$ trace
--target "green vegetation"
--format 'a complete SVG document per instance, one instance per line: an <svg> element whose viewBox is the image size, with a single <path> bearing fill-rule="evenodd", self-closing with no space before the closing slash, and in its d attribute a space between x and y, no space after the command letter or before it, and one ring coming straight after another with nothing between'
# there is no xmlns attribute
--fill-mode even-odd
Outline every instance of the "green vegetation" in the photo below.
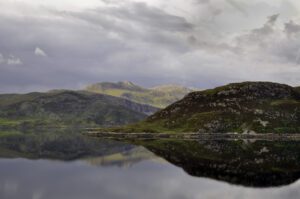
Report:
<svg viewBox="0 0 300 199"><path fill-rule="evenodd" d="M120 82L118 83L101 83L90 86L84 91L53 90L46 93L35 92L26 94L4 94L0 95L0 128L14 126L26 128L31 128L41 126L49 126L64 127L70 125L93 127L102 126L116 126L138 122L144 119L159 109L155 107L164 107L180 99L191 90L180 86L161 86L150 89L143 88L128 82Z"/></svg>
<svg viewBox="0 0 300 199"><path fill-rule="evenodd" d="M169 133L188 132L211 133L225 133L229 132L246 133L300 133L300 92L289 86L280 84L265 82L245 82L243 83L231 84L214 89L196 92L191 93L181 100L156 113L148 118L144 121L133 125L129 125L122 128L111 129L112 131L133 132L152 132Z"/></svg>
<svg viewBox="0 0 300 199"><path fill-rule="evenodd" d="M14 131L10 131L6 130L8 131L0 131L0 138L6 138L10 136L22 135L21 134L20 132L15 130Z"/></svg>
<svg viewBox="0 0 300 199"><path fill-rule="evenodd" d="M292 99L285 99L281 100L275 100L271 102L271 105L274 106L285 106L296 105L300 105L300 101Z"/></svg>
<svg viewBox="0 0 300 199"><path fill-rule="evenodd" d="M18 125L22 122L21 121L13 120L11 120L3 118L0 118L0 126L13 126Z"/></svg>
<svg viewBox="0 0 300 199"><path fill-rule="evenodd" d="M187 94L193 90L181 86L173 85L165 85L154 87L149 89L138 86L130 82L120 82L116 83L104 82L103 83L99 83L87 86L86 90L90 92L105 94L124 98L138 103L151 105L156 107L163 108L183 98Z"/></svg>
<svg viewBox="0 0 300 199"><path fill-rule="evenodd" d="M46 93L42 93L16 94L0 95L0 128L17 126L25 128L29 128L41 126L51 126L62 127L67 125L86 126L90 127L123 125L140 121L150 114L158 110L157 108L146 105L143 105L119 98L111 96L80 91L54 91Z"/></svg>

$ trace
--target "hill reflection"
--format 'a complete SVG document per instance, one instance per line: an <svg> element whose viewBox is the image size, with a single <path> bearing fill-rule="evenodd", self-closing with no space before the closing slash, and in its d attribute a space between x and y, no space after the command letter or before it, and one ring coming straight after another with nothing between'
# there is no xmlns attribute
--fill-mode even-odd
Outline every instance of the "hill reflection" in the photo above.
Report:
<svg viewBox="0 0 300 199"><path fill-rule="evenodd" d="M267 187L282 186L290 184L296 181L300 178L300 141L270 141L240 140L236 141L230 140L208 140L204 141L170 140L163 139L157 140L127 140L117 141L83 136L79 133L57 131L59 132L49 132L19 133L13 136L2 136L0 139L0 158L7 158L46 159L62 160L60 161L82 160L94 166L101 167L108 167L112 166L125 167L129 167L143 161L148 160L162 162L163 159L176 166L181 168L187 173L192 176L199 177L205 177L238 185L250 187Z"/></svg>
<svg viewBox="0 0 300 199"><path fill-rule="evenodd" d="M228 182L234 184L253 187L267 187L288 185L296 181L300 176L300 141L254 141L256 142L238 140L240 141L221 140L215 141L191 141L169 140L149 140L143 141L139 141L131 141L131 143L144 146L149 150L173 164L184 169L189 175L200 177L205 177Z"/></svg>

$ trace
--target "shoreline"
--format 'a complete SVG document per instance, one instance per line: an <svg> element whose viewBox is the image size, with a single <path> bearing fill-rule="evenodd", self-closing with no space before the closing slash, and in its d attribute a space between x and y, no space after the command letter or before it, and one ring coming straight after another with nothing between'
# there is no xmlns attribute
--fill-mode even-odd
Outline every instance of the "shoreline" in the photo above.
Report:
<svg viewBox="0 0 300 199"><path fill-rule="evenodd" d="M172 139L195 140L220 140L224 139L237 140L251 139L260 140L295 140L300 140L300 134L276 134L272 133L260 134L248 134L226 133L189 133L148 133L144 132L138 133L127 133L105 132L101 132L89 131L83 134L88 136L101 138L116 139Z"/></svg>

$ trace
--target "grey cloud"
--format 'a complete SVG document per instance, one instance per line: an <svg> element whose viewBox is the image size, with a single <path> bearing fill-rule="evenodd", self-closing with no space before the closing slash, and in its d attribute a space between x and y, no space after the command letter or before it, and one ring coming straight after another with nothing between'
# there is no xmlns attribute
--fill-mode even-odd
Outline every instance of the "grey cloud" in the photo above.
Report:
<svg viewBox="0 0 300 199"><path fill-rule="evenodd" d="M299 33L300 33L300 24L296 24L293 20L288 21L290 22L285 23L285 31L288 35L289 36Z"/></svg>
<svg viewBox="0 0 300 199"><path fill-rule="evenodd" d="M206 4L210 3L210 0L194 0L194 3L199 4Z"/></svg>
<svg viewBox="0 0 300 199"><path fill-rule="evenodd" d="M123 9L111 10L109 13L120 18L121 19L126 19L137 22L138 23L143 26L148 26L160 29L160 30L169 31L180 31L178 32L186 31L190 31L193 27L193 25L187 22L184 18L177 16L168 14L162 10L155 8L147 6L147 4L143 3L133 3L130 9Z"/></svg>
<svg viewBox="0 0 300 199"><path fill-rule="evenodd" d="M119 21L129 24L139 25L145 28L153 29L157 29L161 31L165 31L174 32L172 31L185 32L193 30L193 24L187 22L185 18L169 14L158 8L151 7L144 3L131 3L124 6L115 7L107 8L96 8L92 10L86 12L76 13L70 13L65 12L65 14L70 14L92 23L95 23L99 25L103 25L104 28L108 28L119 25ZM128 26L123 28L129 28Z"/></svg>
<svg viewBox="0 0 300 199"><path fill-rule="evenodd" d="M252 32L256 38L257 37L265 36L272 33L273 31L273 27L279 16L279 14L274 14L276 15L269 16L267 22L265 23L263 27L256 29L255 28Z"/></svg>
<svg viewBox="0 0 300 199"><path fill-rule="evenodd" d="M238 2L234 0L226 0L226 2L232 6L234 8L241 13L246 16L248 16L248 12L247 11L244 7L241 2Z"/></svg>
<svg viewBox="0 0 300 199"><path fill-rule="evenodd" d="M192 35L187 38L187 40L188 42L197 49L201 49L211 53L218 53L226 51L238 53L240 51L239 47L230 44L230 43L211 41L205 41L197 39L194 35Z"/></svg>
<svg viewBox="0 0 300 199"><path fill-rule="evenodd" d="M236 38L237 42L237 46L241 48L242 55L250 57L254 60L268 64L272 63L278 67L277 70L289 70L286 68L292 68L300 64L300 42L297 38L299 37L292 37L292 35L297 35L298 32L300 32L300 25L298 28L297 24L291 21L284 24L281 28L275 27L275 23L277 22L279 15L277 14L269 17L266 23L260 28L254 29L243 35L241 35ZM295 74L299 74L297 72Z"/></svg>
<svg viewBox="0 0 300 199"><path fill-rule="evenodd" d="M271 35L275 33L274 26L279 16L279 14L278 14L267 17L267 20L262 27L251 30L247 33L242 35L238 35L236 38L236 40L239 46L243 46L247 48L255 46L264 47L267 45L271 44L270 39L272 39Z"/></svg>
<svg viewBox="0 0 300 199"><path fill-rule="evenodd" d="M58 13L64 17L70 17L70 16L88 23L99 28L101 32L111 33L122 39L138 41L142 43L147 43L150 45L161 45L171 51L178 51L187 50L188 46L185 40L178 38L178 34L185 34L193 31L193 25L188 22L184 18L168 14L160 9L147 6L145 3L131 3L126 6L107 8L106 9L98 8L82 12L62 12Z"/></svg>
<svg viewBox="0 0 300 199"><path fill-rule="evenodd" d="M205 14L201 18L202 21L209 24L213 22L217 16L221 15L223 13L222 6L222 5L217 4L210 1L196 1L199 9L199 14Z"/></svg>
<svg viewBox="0 0 300 199"><path fill-rule="evenodd" d="M213 9L211 11L213 16L215 17L221 14L222 12L222 10L218 8Z"/></svg>
<svg viewBox="0 0 300 199"><path fill-rule="evenodd" d="M271 49L271 53L278 58L281 62L289 64L288 63L300 64L299 62L300 48L300 41L297 39L298 38L285 36L277 41L274 41L274 42ZM287 65L286 68L288 67Z"/></svg>
<svg viewBox="0 0 300 199"><path fill-rule="evenodd" d="M263 21L259 20L259 25L252 23L248 32L237 28L228 30L227 24L239 27L242 23L253 22L254 14L249 12L249 18L236 19L227 13L233 10L227 2L211 1L204 1L194 8L203 11L193 13L196 20L182 15L178 16L162 7L150 6L146 3L126 2L114 2L106 7L100 7L87 10L80 10L66 11L50 9L40 11L47 17L34 14L28 15L5 15L0 12L0 72L0 92L17 91L43 90L53 88L77 88L85 84L100 81L109 81L130 80L146 86L150 86L165 83L180 83L185 85L204 88L235 81L256 80L270 80L296 84L299 79L300 69L291 70L299 61L298 23L287 22L284 28L278 19L278 15L273 15ZM11 59L10 55L14 55L14 60L9 63L16 63L18 58L23 65L8 65L6 60ZM294 78L290 81L286 78L289 74ZM34 54L42 55L41 51L48 56L40 57ZM280 71L285 71L285 76L280 76ZM260 14L265 12L266 6ZM185 3L196 2L191 0ZM213 11L219 9L223 11Z"/></svg>
<svg viewBox="0 0 300 199"><path fill-rule="evenodd" d="M146 33L147 40L144 35L127 27L127 33L122 34L121 30L123 24L117 24L112 28L108 28L109 22L106 29L100 29L80 21L75 21L67 15L58 15L65 20L57 22L51 20L47 21L42 21L38 18L31 17L21 18L12 18L0 21L1 32L0 37L5 39L0 40L0 47L7 46L3 50L7 52L11 52L21 57L24 63L23 69L0 67L1 72L0 75L1 82L6 82L0 87L0 92L5 92L10 90L14 90L19 87L18 91L28 91L32 89L58 88L62 87L73 88L78 88L78 85L100 81L115 81L129 79L134 79L139 82L145 84L149 84L154 80L153 76L160 76L163 56L174 56L173 53L177 53L177 49L185 49L185 41L180 41L170 34L158 32L157 34ZM43 59L39 59L34 57L32 52L37 46L46 51L48 56ZM174 75L172 80L165 80L158 78L156 82L166 82L171 81L176 82L176 76ZM29 32L25 38L22 32L16 30L20 28ZM110 35L113 34L121 34L120 39Z"/></svg>
<svg viewBox="0 0 300 199"><path fill-rule="evenodd" d="M274 25L278 18L280 14L275 14L268 17L267 25L268 24L272 26Z"/></svg>

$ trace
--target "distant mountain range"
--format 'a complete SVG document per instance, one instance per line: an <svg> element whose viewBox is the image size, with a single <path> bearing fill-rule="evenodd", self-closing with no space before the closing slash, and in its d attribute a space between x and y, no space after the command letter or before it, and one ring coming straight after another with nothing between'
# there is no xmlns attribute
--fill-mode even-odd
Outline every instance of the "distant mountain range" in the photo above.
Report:
<svg viewBox="0 0 300 199"><path fill-rule="evenodd" d="M29 127L44 126L52 126L73 125L93 127L94 126L115 126L138 122L159 110L159 107L163 107L168 105L181 98L191 90L180 86L164 85L149 89L138 86L130 82L125 82L111 83L105 82L87 86L86 90L79 91L61 90L54 90L44 93L35 92L26 94L0 94L0 127L21 126L25 128Z"/></svg>
<svg viewBox="0 0 300 199"><path fill-rule="evenodd" d="M222 133L231 132L251 134L252 133L300 133L300 95L299 88L294 88L290 86L282 84L266 82L244 82L231 84L213 89L203 91L193 92L189 94L181 100L178 101L149 117L144 121L140 123L122 128L115 131L144 132L188 132L211 133Z"/></svg>
<svg viewBox="0 0 300 199"><path fill-rule="evenodd" d="M143 104L147 104L156 107L160 108L164 108L169 105L183 98L187 94L193 91L192 89L188 88L178 85L164 85L158 86L151 88L144 88L140 86L134 84L128 81L113 83L109 82L105 82L93 84L86 87L85 90L91 92L105 94L123 98L139 103Z"/></svg>

